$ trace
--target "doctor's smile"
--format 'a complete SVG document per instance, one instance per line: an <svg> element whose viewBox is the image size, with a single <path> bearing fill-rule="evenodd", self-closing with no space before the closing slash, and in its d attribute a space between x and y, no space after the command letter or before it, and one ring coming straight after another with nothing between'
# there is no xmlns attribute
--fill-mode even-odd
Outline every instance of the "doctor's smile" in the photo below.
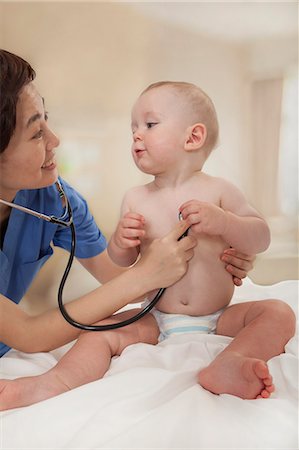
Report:
<svg viewBox="0 0 299 450"><path fill-rule="evenodd" d="M52 170L56 168L57 167L55 155L50 159L48 160L42 165L42 167L40 168L48 170Z"/></svg>

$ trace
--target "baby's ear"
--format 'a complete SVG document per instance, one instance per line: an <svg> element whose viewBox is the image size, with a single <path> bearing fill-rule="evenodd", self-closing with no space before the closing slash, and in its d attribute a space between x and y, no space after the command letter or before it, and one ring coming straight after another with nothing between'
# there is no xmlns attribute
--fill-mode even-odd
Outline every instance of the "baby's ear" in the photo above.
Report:
<svg viewBox="0 0 299 450"><path fill-rule="evenodd" d="M184 147L186 151L198 150L199 148L203 147L207 137L207 130L205 125L201 123L197 123L187 128L187 136Z"/></svg>

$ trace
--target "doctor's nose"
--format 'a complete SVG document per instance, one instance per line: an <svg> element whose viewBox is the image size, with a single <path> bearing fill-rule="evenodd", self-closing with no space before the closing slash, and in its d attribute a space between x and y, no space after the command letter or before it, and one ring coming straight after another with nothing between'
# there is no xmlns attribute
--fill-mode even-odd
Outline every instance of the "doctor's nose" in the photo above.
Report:
<svg viewBox="0 0 299 450"><path fill-rule="evenodd" d="M59 146L60 142L59 138L56 135L52 130L48 129L48 133L46 149L48 151L50 151Z"/></svg>

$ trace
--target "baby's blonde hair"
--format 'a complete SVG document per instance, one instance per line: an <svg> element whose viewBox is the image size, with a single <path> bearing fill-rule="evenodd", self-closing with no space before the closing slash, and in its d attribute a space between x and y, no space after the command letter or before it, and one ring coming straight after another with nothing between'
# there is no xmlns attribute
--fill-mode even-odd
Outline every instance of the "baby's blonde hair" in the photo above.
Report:
<svg viewBox="0 0 299 450"><path fill-rule="evenodd" d="M168 86L174 89L185 98L194 114L195 121L204 124L207 130L207 137L204 146L208 156L209 154L216 145L218 140L219 130L217 115L213 102L207 94L200 88L192 83L176 81L161 81L150 84L141 94L141 95L147 92L147 91L161 87Z"/></svg>

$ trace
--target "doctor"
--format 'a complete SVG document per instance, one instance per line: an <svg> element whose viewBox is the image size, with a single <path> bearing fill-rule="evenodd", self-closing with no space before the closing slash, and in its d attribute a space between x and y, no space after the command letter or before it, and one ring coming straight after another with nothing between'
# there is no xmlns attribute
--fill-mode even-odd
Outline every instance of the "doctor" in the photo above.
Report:
<svg viewBox="0 0 299 450"><path fill-rule="evenodd" d="M43 99L33 83L35 72L28 63L18 56L0 49L0 198L59 218L63 213L63 206L55 186L58 175L55 151L60 142L49 127ZM53 253L51 244L70 251L70 230L18 211L0 203L0 342L0 358L12 347L26 352L49 351L75 339L80 331L65 322L57 307L38 316L30 316L21 310L17 305L25 294L36 274ZM171 285L183 276L193 255L194 240L189 237L176 241L188 227L188 222L181 222L165 237L154 242L147 252L133 268L122 270L110 261L106 251L106 240L97 226L83 197L64 181L60 180L72 206L77 236L76 258L103 286L67 304L67 311L76 320L83 323L95 323L109 316L122 307L157 288ZM230 248L222 257L224 264L238 286L252 267L253 257L236 253ZM143 317L143 333L142 342L156 343L156 336L152 331L152 316ZM130 336L129 329L138 334L139 326L137 322L126 328L125 336ZM132 312L118 314L119 320L127 318ZM123 341L126 346L132 343L132 338L128 337Z"/></svg>

